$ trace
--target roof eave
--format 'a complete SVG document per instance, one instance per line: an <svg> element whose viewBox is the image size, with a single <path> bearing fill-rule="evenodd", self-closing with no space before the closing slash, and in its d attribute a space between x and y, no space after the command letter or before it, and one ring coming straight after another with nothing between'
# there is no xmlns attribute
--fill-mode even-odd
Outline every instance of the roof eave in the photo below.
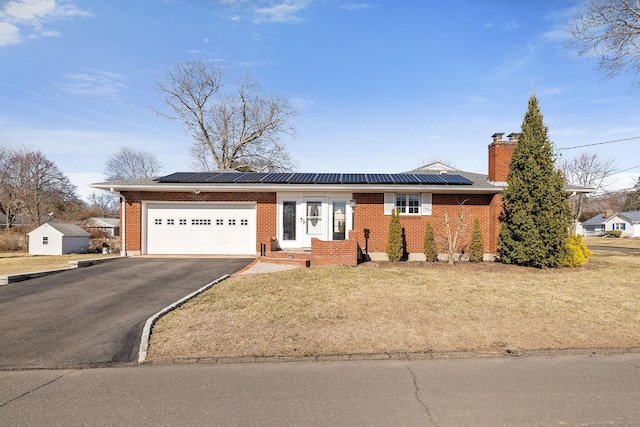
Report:
<svg viewBox="0 0 640 427"><path fill-rule="evenodd" d="M494 194L502 191L502 187L463 185L418 185L394 184L374 185L368 184L334 185L312 184L305 185L297 184L282 184L278 185L266 184L262 185L240 184L235 183L210 185L197 183L185 184L131 184L96 183L89 187L117 192L129 191L150 192L191 192L195 191L206 192L269 192L300 191L317 192L324 191L381 192L414 191L438 193L465 193Z"/></svg>

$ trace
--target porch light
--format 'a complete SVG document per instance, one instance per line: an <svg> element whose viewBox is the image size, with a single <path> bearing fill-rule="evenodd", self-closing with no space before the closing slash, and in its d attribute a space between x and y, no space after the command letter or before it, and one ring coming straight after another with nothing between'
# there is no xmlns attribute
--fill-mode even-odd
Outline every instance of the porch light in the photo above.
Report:
<svg viewBox="0 0 640 427"><path fill-rule="evenodd" d="M357 201L354 199L350 199L349 203L351 208L354 209L355 209L357 205Z"/></svg>

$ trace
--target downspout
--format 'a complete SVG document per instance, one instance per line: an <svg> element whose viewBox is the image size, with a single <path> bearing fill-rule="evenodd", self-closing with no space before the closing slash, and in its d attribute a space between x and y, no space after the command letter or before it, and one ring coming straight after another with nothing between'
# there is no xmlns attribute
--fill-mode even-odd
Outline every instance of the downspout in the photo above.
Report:
<svg viewBox="0 0 640 427"><path fill-rule="evenodd" d="M111 192L117 193L121 201L122 206L121 223L122 228L120 233L121 235L121 256L127 256L126 247L126 200L125 196L120 193L119 191L115 191L113 187L110 188Z"/></svg>

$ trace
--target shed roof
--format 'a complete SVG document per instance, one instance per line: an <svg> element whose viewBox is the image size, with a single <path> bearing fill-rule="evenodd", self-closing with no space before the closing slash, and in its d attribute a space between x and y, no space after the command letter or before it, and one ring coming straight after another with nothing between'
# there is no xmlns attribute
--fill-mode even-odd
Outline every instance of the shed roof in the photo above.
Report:
<svg viewBox="0 0 640 427"><path fill-rule="evenodd" d="M91 234L80 227L74 224L69 223L53 222L49 222L51 223L46 223L26 234L29 235L40 229L44 227L48 227L52 228L60 233L64 236L69 237L89 237Z"/></svg>

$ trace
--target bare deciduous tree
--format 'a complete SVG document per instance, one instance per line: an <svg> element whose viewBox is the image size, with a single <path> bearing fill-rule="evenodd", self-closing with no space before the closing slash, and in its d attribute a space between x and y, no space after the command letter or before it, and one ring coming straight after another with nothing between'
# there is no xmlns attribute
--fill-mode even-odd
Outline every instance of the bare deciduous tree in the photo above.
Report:
<svg viewBox="0 0 640 427"><path fill-rule="evenodd" d="M604 158L594 153L589 153L583 152L575 157L568 159L564 159L559 162L559 168L563 173L568 183L598 190L602 189L603 181L614 172L614 160L610 159ZM570 197L570 202L573 208L574 214L574 219L578 221L584 209L584 203L588 195L581 193Z"/></svg>
<svg viewBox="0 0 640 427"><path fill-rule="evenodd" d="M40 151L32 151L21 149L13 152L9 160L10 164L9 174L9 191L13 206L19 211L27 215L32 221L34 225L39 226L42 222L45 215L51 212L57 212L57 207L66 203L77 201L76 188L65 174L59 170L57 166Z"/></svg>
<svg viewBox="0 0 640 427"><path fill-rule="evenodd" d="M159 158L154 154L149 152L136 150L130 147L124 146L108 160L104 171L107 176L107 181L142 178L152 177L158 175L163 165Z"/></svg>
<svg viewBox="0 0 640 427"><path fill-rule="evenodd" d="M638 79L640 75L640 3L635 0L588 0L584 7L577 11L566 28L572 39L568 47L574 47L578 49L578 54L590 58L598 58L598 68L604 78L611 78L620 74L623 70L631 73L634 77L634 86L640 86Z"/></svg>
<svg viewBox="0 0 640 427"><path fill-rule="evenodd" d="M187 61L176 65L166 73L165 80L157 82L157 89L164 103L172 109L173 113L169 114L153 109L157 114L169 119L181 121L189 134L194 140L191 150L194 168L203 171L218 169L232 169L246 171L268 171L291 170L293 165L285 146L281 141L282 134L295 135L295 131L289 122L297 114L286 97L264 94L255 79L247 74L238 79L231 90L225 92L225 72L217 63L201 61Z"/></svg>
<svg viewBox="0 0 640 427"><path fill-rule="evenodd" d="M98 193L94 192L89 195L88 200L89 208L95 210L100 217L113 217L119 214L119 197L115 193L105 192L103 191Z"/></svg>
<svg viewBox="0 0 640 427"><path fill-rule="evenodd" d="M471 210L472 209L463 207L467 200L465 200L459 205L457 214L453 215L448 212L444 213L443 223L444 227L444 233L445 246L447 250L447 257L448 263L452 265L458 262L462 258L463 248L460 247L460 242L463 237L469 225L464 221Z"/></svg>

